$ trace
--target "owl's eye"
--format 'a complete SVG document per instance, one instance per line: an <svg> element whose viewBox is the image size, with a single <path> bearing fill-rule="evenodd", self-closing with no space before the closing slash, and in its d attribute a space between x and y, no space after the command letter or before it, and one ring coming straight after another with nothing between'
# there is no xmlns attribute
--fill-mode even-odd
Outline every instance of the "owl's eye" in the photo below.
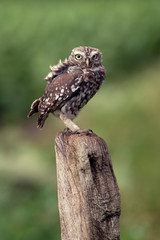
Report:
<svg viewBox="0 0 160 240"><path fill-rule="evenodd" d="M76 54L78 55L75 55L75 59L80 60L82 59L82 56L80 54Z"/></svg>
<svg viewBox="0 0 160 240"><path fill-rule="evenodd" d="M93 61L94 60L97 60L98 59L98 55L96 54L92 56Z"/></svg>

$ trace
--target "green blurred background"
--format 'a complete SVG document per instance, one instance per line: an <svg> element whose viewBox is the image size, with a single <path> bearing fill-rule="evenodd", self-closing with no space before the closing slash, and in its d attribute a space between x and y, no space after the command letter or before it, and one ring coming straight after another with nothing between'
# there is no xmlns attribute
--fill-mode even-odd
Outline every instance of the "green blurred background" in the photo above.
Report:
<svg viewBox="0 0 160 240"><path fill-rule="evenodd" d="M46 84L43 79L49 72L48 66L56 64L60 58L68 57L73 48L80 45L86 45L98 48L103 52L103 63L107 70L108 76L100 91L96 95L81 112L76 122L82 128L90 128L107 142L112 159L114 169L120 189L122 205L122 214L120 219L121 239L126 240L149 240L158 239L160 234L159 226L160 222L160 195L159 191L160 177L160 145L160 12L160 1L139 0L91 1L36 1L0 0L0 141L0 240L60 240L60 231L57 200L56 172L54 146L55 133L64 129L63 123L57 118L50 116L42 130L36 129L36 116L30 119L26 117L32 101L42 95Z"/></svg>

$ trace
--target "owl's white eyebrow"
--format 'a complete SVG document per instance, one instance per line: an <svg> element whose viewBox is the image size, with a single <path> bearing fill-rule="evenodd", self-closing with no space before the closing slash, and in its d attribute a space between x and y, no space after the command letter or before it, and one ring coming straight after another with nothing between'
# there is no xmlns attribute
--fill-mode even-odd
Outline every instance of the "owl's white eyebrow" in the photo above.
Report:
<svg viewBox="0 0 160 240"><path fill-rule="evenodd" d="M74 53L75 55L79 54L83 56L84 57L85 57L85 53L80 51L75 51Z"/></svg>
<svg viewBox="0 0 160 240"><path fill-rule="evenodd" d="M98 51L92 51L90 55L92 56L98 53L96 52Z"/></svg>

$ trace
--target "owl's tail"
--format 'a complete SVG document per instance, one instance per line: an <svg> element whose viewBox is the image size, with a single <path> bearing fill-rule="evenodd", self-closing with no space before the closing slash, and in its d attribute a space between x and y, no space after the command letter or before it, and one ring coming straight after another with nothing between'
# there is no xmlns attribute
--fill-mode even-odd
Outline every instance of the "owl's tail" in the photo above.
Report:
<svg viewBox="0 0 160 240"><path fill-rule="evenodd" d="M37 112L38 112L38 108L40 101L40 99L37 99L32 103L31 108L31 109L28 115L28 119L30 117Z"/></svg>
<svg viewBox="0 0 160 240"><path fill-rule="evenodd" d="M42 128L45 122L45 121L47 118L49 114L50 113L46 112L41 114L40 114L38 118L37 125L37 127Z"/></svg>
<svg viewBox="0 0 160 240"><path fill-rule="evenodd" d="M30 113L29 111L28 118L35 114L35 113L40 112L40 115L38 116L37 127L42 128L47 117L48 117L49 113L48 108L45 108L42 103L41 100L41 98L37 99L32 103Z"/></svg>

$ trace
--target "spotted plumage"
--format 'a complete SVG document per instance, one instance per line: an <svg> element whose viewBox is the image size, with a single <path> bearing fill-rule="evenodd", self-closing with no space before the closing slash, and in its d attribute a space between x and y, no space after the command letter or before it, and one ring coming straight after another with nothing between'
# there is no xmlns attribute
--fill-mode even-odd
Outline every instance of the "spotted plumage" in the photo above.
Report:
<svg viewBox="0 0 160 240"><path fill-rule="evenodd" d="M105 70L101 63L102 54L98 49L89 47L80 47L73 49L69 58L64 60L64 63L60 60L58 64L54 66L50 66L51 72L44 78L47 82L47 86L44 95L32 103L30 113L29 111L28 118L35 113L38 112L40 113L38 119L38 127L43 127L45 121L49 114L52 113L60 118L65 124L69 128L73 131L80 129L72 120L77 116L81 108L93 97L100 87L102 83L105 78Z"/></svg>

